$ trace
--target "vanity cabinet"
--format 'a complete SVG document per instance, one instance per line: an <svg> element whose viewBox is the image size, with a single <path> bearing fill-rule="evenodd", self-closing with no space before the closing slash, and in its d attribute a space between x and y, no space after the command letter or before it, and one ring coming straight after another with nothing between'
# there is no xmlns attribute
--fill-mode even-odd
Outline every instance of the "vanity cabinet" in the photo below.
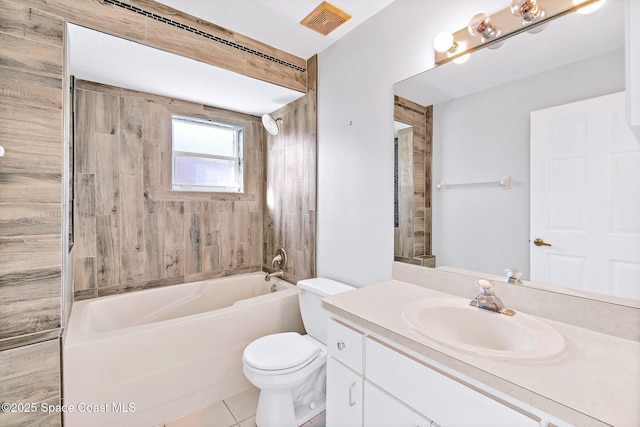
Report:
<svg viewBox="0 0 640 427"><path fill-rule="evenodd" d="M507 402L481 387L459 379L454 372L442 370L422 357L418 358L403 351L396 345L364 331L360 331L342 322L331 319L328 327L327 396L326 427L385 427L389 426L424 427L474 426L509 427L536 427L547 426L548 416L541 413L531 413L512 401Z"/></svg>
<svg viewBox="0 0 640 427"><path fill-rule="evenodd" d="M363 425L363 342L364 336L362 332L331 319L328 324L327 337L328 358L327 363L327 378L326 401L327 407L332 409L326 411L326 425L336 427L355 427Z"/></svg>
<svg viewBox="0 0 640 427"><path fill-rule="evenodd" d="M525 427L538 427L540 418L527 414L507 405L490 395L461 382L449 375L439 371L425 363L400 352L376 339L367 337L365 346L366 364L366 381L376 385L387 393L428 418L439 426L465 426L510 427L514 426ZM370 403L365 392L365 408Z"/></svg>
<svg viewBox="0 0 640 427"><path fill-rule="evenodd" d="M422 416L396 399L367 381L364 385L364 393L366 397L366 404L364 407L363 426L394 426L417 427L437 427L437 425L430 420Z"/></svg>

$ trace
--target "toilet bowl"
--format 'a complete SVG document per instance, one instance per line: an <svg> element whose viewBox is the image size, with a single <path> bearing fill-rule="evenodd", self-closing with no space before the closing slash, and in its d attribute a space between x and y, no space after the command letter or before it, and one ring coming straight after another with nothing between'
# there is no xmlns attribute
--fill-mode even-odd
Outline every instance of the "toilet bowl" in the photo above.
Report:
<svg viewBox="0 0 640 427"><path fill-rule="evenodd" d="M302 335L296 332L287 332L265 336L257 339L248 345L243 352L243 371L247 379L255 386L260 389L260 393L255 421L258 427L298 427L325 410L326 360L327 356L326 341L326 331L329 315L321 306L322 297L354 289L347 285L327 279L316 278L298 281L300 310L308 334Z"/></svg>
<svg viewBox="0 0 640 427"><path fill-rule="evenodd" d="M255 341L246 348L243 355L243 371L248 380L261 390L256 417L256 424L261 427L273 427L298 426L325 410L324 378L327 352L323 344L306 335L291 332L266 336Z"/></svg>

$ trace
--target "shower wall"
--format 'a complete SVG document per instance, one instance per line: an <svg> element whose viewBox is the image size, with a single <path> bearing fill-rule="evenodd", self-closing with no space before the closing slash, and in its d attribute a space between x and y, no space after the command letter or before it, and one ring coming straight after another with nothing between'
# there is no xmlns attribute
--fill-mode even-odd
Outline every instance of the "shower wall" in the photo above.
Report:
<svg viewBox="0 0 640 427"><path fill-rule="evenodd" d="M75 189L74 212L75 247L74 296L76 300L159 286L170 285L247 272L261 270L261 256L263 201L263 132L260 118L160 96L77 80L75 94ZM245 185L244 194L171 191L171 114L243 125Z"/></svg>
<svg viewBox="0 0 640 427"><path fill-rule="evenodd" d="M411 175L409 178L410 184L401 189L400 197L411 210L400 213L400 226L394 230L394 256L397 261L435 267L435 259L432 253L431 235L432 221L431 210L432 160L432 132L433 110L432 106L425 107L403 98L394 96L394 120L413 126L409 146L402 150L399 144L398 163L400 169Z"/></svg>
<svg viewBox="0 0 640 427"><path fill-rule="evenodd" d="M264 211L264 237L263 266L265 270L271 271L271 260L280 246L286 250L288 257L284 278L290 282L295 283L300 279L316 277L316 202L317 146L316 142L317 80L317 56L307 60L308 93L290 104L272 113L273 118L282 118L282 122L278 121L280 132L276 137L267 133L265 143L265 187L266 205Z"/></svg>

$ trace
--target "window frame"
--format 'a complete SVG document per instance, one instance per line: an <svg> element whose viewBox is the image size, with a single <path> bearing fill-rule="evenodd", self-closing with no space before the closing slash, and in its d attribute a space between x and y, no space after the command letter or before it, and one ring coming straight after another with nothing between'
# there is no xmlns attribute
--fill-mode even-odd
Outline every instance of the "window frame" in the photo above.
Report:
<svg viewBox="0 0 640 427"><path fill-rule="evenodd" d="M171 132L171 191L182 192L234 193L239 194L244 194L244 155L243 148L244 126L217 120L196 118L182 115L172 115L171 118L172 127ZM233 130L234 132L233 150L236 156L229 156L217 155L204 153L179 151L174 148L175 142L174 127L173 125L175 120L180 121ZM211 159L218 160L233 161L233 164L238 185L234 186L226 186L187 184L175 184L175 163L176 157L185 158Z"/></svg>

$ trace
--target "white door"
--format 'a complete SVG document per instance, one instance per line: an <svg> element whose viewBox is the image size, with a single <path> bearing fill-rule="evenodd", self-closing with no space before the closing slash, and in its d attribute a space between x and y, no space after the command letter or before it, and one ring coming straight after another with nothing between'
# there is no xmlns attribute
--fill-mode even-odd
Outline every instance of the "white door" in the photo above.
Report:
<svg viewBox="0 0 640 427"><path fill-rule="evenodd" d="M530 262L531 280L561 285L582 290L640 299L640 146L634 138L625 121L625 94L622 92L538 111L531 112L531 175ZM551 246L534 244L535 239L540 239Z"/></svg>

